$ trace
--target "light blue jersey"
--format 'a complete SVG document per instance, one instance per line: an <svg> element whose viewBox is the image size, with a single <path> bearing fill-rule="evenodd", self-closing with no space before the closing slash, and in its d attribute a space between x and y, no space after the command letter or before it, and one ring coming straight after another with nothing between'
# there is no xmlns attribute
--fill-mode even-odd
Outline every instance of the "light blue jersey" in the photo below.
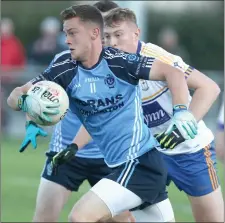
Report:
<svg viewBox="0 0 225 223"><path fill-rule="evenodd" d="M144 121L141 98L140 89L138 85L139 79L149 79L149 74L154 58L150 57L145 57L138 55L125 53L113 48L105 48L101 54L98 63L90 69L86 69L78 62L72 60L69 52L62 54L54 59L49 68L43 74L36 78L36 81L47 80L53 81L61 85L68 93L70 100L70 108L72 112L76 114L91 135L94 141L99 147L108 166L113 167L118 166L130 160L137 158L155 147L159 146L158 142L153 136Z"/></svg>
<svg viewBox="0 0 225 223"><path fill-rule="evenodd" d="M77 116L69 110L63 120L56 124L54 128L54 130L49 146L50 151L59 152L67 147L72 141L76 135L81 125L81 123ZM86 158L103 158L103 156L100 150L96 144L92 141L83 148L76 153L76 156Z"/></svg>

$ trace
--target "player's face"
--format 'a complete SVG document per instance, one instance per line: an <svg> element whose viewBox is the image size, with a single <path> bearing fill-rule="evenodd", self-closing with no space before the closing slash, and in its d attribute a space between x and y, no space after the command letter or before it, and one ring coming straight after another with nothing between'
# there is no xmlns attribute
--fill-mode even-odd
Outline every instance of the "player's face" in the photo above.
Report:
<svg viewBox="0 0 225 223"><path fill-rule="evenodd" d="M104 42L105 46L109 46L120 49L120 50L131 53L136 53L139 37L140 31L136 26L136 25L130 22L122 21L123 22L115 23L114 22L113 27L108 27L107 25L104 29Z"/></svg>
<svg viewBox="0 0 225 223"><path fill-rule="evenodd" d="M75 17L65 21L63 25L63 29L65 33L66 37L65 41L69 48L71 52L71 55L74 60L83 61L88 54L91 48L91 41L90 28L86 23L82 22L79 18Z"/></svg>

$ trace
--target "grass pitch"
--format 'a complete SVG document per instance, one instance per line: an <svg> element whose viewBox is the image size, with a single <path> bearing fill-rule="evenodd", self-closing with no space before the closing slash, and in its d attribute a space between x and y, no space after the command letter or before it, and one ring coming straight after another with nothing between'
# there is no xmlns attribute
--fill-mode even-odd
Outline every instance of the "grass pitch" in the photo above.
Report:
<svg viewBox="0 0 225 223"><path fill-rule="evenodd" d="M2 138L1 148L2 148L1 154L2 162L1 170L2 176L1 180L2 188L2 202L1 204L2 208L1 212L2 222L31 222L34 211L36 195L43 166L45 162L45 156L44 154L48 145L48 138L45 138L38 141L38 148L35 152L30 146L24 153L18 153L19 146L22 140L17 140ZM174 209L176 221L185 222L193 222L193 219L190 206L187 198L185 194L181 192L172 184L169 188L169 196ZM73 194L71 198L65 207L60 217L60 221L67 222L67 217L73 205L80 197L84 193L88 190L89 186L86 182L80 188L79 192ZM224 187L224 182L222 165L218 164L219 170L220 181L222 184L223 189Z"/></svg>

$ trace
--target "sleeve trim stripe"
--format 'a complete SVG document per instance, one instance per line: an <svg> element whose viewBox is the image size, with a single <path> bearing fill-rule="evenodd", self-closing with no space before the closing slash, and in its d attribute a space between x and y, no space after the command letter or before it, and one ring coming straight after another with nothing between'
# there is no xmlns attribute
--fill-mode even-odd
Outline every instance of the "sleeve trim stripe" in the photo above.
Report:
<svg viewBox="0 0 225 223"><path fill-rule="evenodd" d="M195 69L193 67L189 66L185 72L186 79L187 78L188 78L193 71Z"/></svg>
<svg viewBox="0 0 225 223"><path fill-rule="evenodd" d="M61 56L65 54L70 53L70 50L66 50L60 53L55 56L54 61L55 61Z"/></svg>
<svg viewBox="0 0 225 223"><path fill-rule="evenodd" d="M67 70L62 72L62 73L59 74L55 77L54 77L53 81L54 80L58 77L70 70L72 70L76 68L75 66L75 68L67 69Z"/></svg>
<svg viewBox="0 0 225 223"><path fill-rule="evenodd" d="M146 46L146 47L143 48L142 53L147 55L151 55L158 58L159 59L166 63L171 63L169 64L173 63L173 60L164 54L156 51L156 50L151 49Z"/></svg>

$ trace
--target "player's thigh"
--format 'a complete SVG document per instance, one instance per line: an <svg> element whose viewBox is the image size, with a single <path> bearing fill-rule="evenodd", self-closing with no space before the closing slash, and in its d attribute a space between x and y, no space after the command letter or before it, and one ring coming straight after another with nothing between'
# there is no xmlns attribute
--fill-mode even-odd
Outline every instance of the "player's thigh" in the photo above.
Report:
<svg viewBox="0 0 225 223"><path fill-rule="evenodd" d="M73 209L70 214L69 218L70 222L89 222L104 221L108 220L117 215L117 214L130 209L130 208L135 207L141 204L142 200L135 194L126 188L115 182L111 180L105 178L101 180L93 187L75 204ZM126 200L126 202L123 201Z"/></svg>
<svg viewBox="0 0 225 223"><path fill-rule="evenodd" d="M208 146L195 153L170 156L165 155L164 157L168 170L168 174L170 179L172 179L175 184L179 189L184 191L189 197L192 206L192 210L196 221L200 221L207 220L211 222L221 220L221 216L225 215L224 214L223 204L223 198L220 189L217 173L216 160L216 156L215 149L209 146Z"/></svg>
<svg viewBox="0 0 225 223"><path fill-rule="evenodd" d="M173 209L169 199L167 199L165 200L160 202L153 205L150 205L142 209L139 209L132 211L131 212L135 220L135 222L175 222L175 219Z"/></svg>
<svg viewBox="0 0 225 223"><path fill-rule="evenodd" d="M33 218L33 222L56 222L58 219L60 213L72 192L68 190L64 187L56 183L43 178L41 178L36 201L36 206L35 213Z"/></svg>
<svg viewBox="0 0 225 223"><path fill-rule="evenodd" d="M88 177L87 179L90 185L93 186L99 181L103 178L111 173L112 173L112 169L107 166L103 158L99 158L95 159L88 159L88 163L87 161L88 167Z"/></svg>
<svg viewBox="0 0 225 223"><path fill-rule="evenodd" d="M163 155L168 171L168 176L175 184L179 190L183 190L188 196L198 197L206 195L216 190L219 186L219 182L217 173L216 160L216 156L215 149L208 146L195 153L187 154L172 155L174 156Z"/></svg>
<svg viewBox="0 0 225 223"><path fill-rule="evenodd" d="M197 197L189 196L188 195L191 204L194 217L197 223L198 222L224 222L224 202L220 186L219 188L218 188L212 192L206 195Z"/></svg>
<svg viewBox="0 0 225 223"><path fill-rule="evenodd" d="M71 191L77 191L83 181L87 178L85 174L86 166L82 159L75 157L70 161L58 167L57 172L54 172L51 165L51 161L56 152L46 152L47 159L42 173L42 177L38 192L37 198L37 202L34 216L33 220L38 222L39 221L57 221L61 211L67 201Z"/></svg>
<svg viewBox="0 0 225 223"><path fill-rule="evenodd" d="M114 217L113 219L109 220L109 222L175 222L174 214L172 206L168 198L165 200L160 202L152 205L148 205L145 207L140 208L140 207L135 208L135 210L123 212L123 213Z"/></svg>
<svg viewBox="0 0 225 223"><path fill-rule="evenodd" d="M133 160L129 160L128 162L121 165L119 167L113 168L112 173L108 175L103 179L98 182L91 190L101 198L108 207L111 213L112 217L116 216L124 211L131 209L139 205L144 202L150 204L154 204L167 199L166 186L166 179L167 173L164 167L162 158L160 153L156 150L152 150L138 158Z"/></svg>

